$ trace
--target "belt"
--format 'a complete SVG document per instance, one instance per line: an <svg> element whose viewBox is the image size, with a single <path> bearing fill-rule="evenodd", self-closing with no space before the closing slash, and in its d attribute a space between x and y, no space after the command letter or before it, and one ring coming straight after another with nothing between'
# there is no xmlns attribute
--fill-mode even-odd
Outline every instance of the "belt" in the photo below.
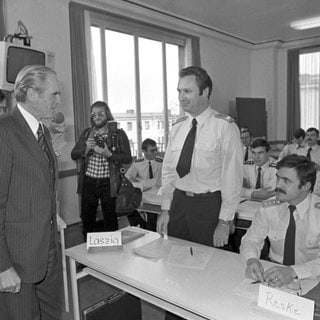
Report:
<svg viewBox="0 0 320 320"><path fill-rule="evenodd" d="M85 179L93 182L104 182L110 179L109 177L99 178L92 177L85 175Z"/></svg>
<svg viewBox="0 0 320 320"><path fill-rule="evenodd" d="M200 198L213 198L217 196L221 193L220 190L214 192L198 193L194 193L190 191L185 191L177 189L176 190L181 193L189 197Z"/></svg>

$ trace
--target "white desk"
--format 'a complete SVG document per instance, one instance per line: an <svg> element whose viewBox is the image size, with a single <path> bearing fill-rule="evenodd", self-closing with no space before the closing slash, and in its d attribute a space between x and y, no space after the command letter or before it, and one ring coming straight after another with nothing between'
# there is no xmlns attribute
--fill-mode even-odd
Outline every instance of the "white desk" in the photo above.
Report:
<svg viewBox="0 0 320 320"><path fill-rule="evenodd" d="M155 239L159 235L149 231L145 236L126 244L122 248L105 250L104 252L88 253L84 244L65 250L70 259L70 263L74 316L75 320L80 320L76 269L74 265L76 261L88 266L83 272L91 275L164 309L191 320L207 319L224 320L239 320L258 319L252 314L253 302L248 298L239 296L233 293L233 289L244 280L244 266L241 261L240 255L206 246L213 254L208 264L204 270L185 268L169 265L165 258L156 262L136 255L132 252L133 248L139 247ZM200 245L169 237L169 242L173 244L200 246ZM282 317L273 315L273 319L283 319ZM270 265L270 262L263 261L263 265Z"/></svg>

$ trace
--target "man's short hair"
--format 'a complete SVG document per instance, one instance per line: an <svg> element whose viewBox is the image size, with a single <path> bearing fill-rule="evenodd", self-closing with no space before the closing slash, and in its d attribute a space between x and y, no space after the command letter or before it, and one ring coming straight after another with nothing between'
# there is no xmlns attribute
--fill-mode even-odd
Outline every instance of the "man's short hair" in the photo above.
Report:
<svg viewBox="0 0 320 320"><path fill-rule="evenodd" d="M94 107L103 107L105 110L106 115L107 119L107 121L113 121L114 119L114 118L108 105L108 104L102 101L97 101L93 103L90 107L91 112Z"/></svg>
<svg viewBox="0 0 320 320"><path fill-rule="evenodd" d="M293 136L295 139L299 139L300 137L305 138L305 131L301 128L297 128L299 129L296 129L293 135Z"/></svg>
<svg viewBox="0 0 320 320"><path fill-rule="evenodd" d="M142 146L142 150L143 150L147 151L148 147L149 146L153 147L157 146L156 140L155 142L153 139L148 138L146 139L142 142L141 148Z"/></svg>
<svg viewBox="0 0 320 320"><path fill-rule="evenodd" d="M300 185L299 186L300 188L308 182L312 183L310 189L311 193L313 191L316 180L317 172L317 166L314 162L310 161L307 157L294 154L292 154L287 156L280 160L277 164L277 168L278 170L284 167L287 168L293 168L295 169L300 181Z"/></svg>
<svg viewBox="0 0 320 320"><path fill-rule="evenodd" d="M266 151L268 152L271 148L271 147L268 141L264 139L260 138L258 138L254 140L251 144L251 149L253 149L259 147L265 147Z"/></svg>
<svg viewBox="0 0 320 320"><path fill-rule="evenodd" d="M45 87L44 83L47 79L49 75L56 75L56 72L50 68L46 66L40 65L28 65L21 70L18 74L15 81L14 90L15 96L17 102L25 102L28 90L31 88L36 91L40 93L44 91Z"/></svg>
<svg viewBox="0 0 320 320"><path fill-rule="evenodd" d="M210 98L212 91L213 84L211 79L207 72L203 68L195 66L191 66L183 69L179 72L179 77L182 78L186 76L195 75L196 79L196 82L199 88L199 92L201 96L203 94L203 90L207 88L209 89L208 95L208 99Z"/></svg>
<svg viewBox="0 0 320 320"><path fill-rule="evenodd" d="M319 130L313 127L309 127L311 128L308 128L306 132L308 133L309 132L315 131L317 136L319 136Z"/></svg>

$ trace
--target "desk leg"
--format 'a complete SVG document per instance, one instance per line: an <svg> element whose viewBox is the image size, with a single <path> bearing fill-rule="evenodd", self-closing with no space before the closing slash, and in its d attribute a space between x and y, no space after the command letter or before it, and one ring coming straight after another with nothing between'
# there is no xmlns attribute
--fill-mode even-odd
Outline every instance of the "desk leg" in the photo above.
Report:
<svg viewBox="0 0 320 320"><path fill-rule="evenodd" d="M77 278L76 265L76 261L73 259L69 257L70 268L71 280L72 296L73 304L73 308L74 320L80 320L80 309L79 302L78 289Z"/></svg>

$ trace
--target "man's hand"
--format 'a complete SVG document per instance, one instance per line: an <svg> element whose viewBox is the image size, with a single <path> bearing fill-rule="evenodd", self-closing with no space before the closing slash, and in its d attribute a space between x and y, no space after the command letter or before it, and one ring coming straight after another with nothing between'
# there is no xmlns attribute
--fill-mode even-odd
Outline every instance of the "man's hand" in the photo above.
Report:
<svg viewBox="0 0 320 320"><path fill-rule="evenodd" d="M273 266L264 273L264 277L266 282L272 285L277 287L281 287L286 284L290 283L291 281L297 277L297 275L293 269L289 266Z"/></svg>
<svg viewBox="0 0 320 320"><path fill-rule="evenodd" d="M94 150L95 152L104 156L108 158L112 156L112 152L109 149L105 143L105 146L102 148L96 145L95 144Z"/></svg>
<svg viewBox="0 0 320 320"><path fill-rule="evenodd" d="M168 210L162 210L162 214L158 215L157 224L157 232L162 236L167 235L167 227L169 220L169 214Z"/></svg>
<svg viewBox="0 0 320 320"><path fill-rule="evenodd" d="M245 273L247 278L248 278L262 282L264 282L265 281L264 276L264 269L261 263L258 259L254 258L249 258L246 263L247 267Z"/></svg>
<svg viewBox="0 0 320 320"><path fill-rule="evenodd" d="M95 140L93 138L89 138L86 142L86 149L85 154L87 154L92 148L93 150L96 145Z"/></svg>
<svg viewBox="0 0 320 320"><path fill-rule="evenodd" d="M228 244L228 240L230 232L230 227L229 223L219 219L218 225L217 226L214 232L213 239L213 245L216 247L221 247L227 244Z"/></svg>
<svg viewBox="0 0 320 320"><path fill-rule="evenodd" d="M1 273L0 274L0 290L1 292L12 293L17 293L20 291L21 287L21 280L20 278L13 267L12 267Z"/></svg>

